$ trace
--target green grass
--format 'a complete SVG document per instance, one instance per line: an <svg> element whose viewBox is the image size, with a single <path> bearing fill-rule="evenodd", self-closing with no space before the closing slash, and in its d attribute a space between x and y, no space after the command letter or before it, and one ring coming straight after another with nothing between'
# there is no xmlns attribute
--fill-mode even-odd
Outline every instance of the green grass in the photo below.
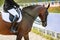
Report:
<svg viewBox="0 0 60 40"><path fill-rule="evenodd" d="M39 29L35 28L32 28L34 29L30 30L38 35L42 36L42 37L47 39L45 40L59 40L55 38L54 38L51 36L43 33L37 30Z"/></svg>
<svg viewBox="0 0 60 40"><path fill-rule="evenodd" d="M14 0L17 1L19 3L29 3L34 2L38 2L38 0Z"/></svg>
<svg viewBox="0 0 60 40"><path fill-rule="evenodd" d="M47 1L48 2L52 0L14 0L20 3L24 3L29 2L27 3L32 2L46 2ZM57 1L59 0L55 0L53 1Z"/></svg>

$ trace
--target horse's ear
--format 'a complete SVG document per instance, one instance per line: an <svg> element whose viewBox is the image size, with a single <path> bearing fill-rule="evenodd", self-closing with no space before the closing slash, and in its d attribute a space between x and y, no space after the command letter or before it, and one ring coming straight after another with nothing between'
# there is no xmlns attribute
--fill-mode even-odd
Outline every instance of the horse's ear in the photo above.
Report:
<svg viewBox="0 0 60 40"><path fill-rule="evenodd" d="M47 10L50 6L50 2L47 8Z"/></svg>

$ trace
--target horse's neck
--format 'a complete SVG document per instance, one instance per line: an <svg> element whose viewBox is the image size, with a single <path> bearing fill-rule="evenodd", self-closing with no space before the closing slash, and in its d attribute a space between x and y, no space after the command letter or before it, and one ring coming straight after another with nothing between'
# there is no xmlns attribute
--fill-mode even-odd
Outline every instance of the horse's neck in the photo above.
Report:
<svg viewBox="0 0 60 40"><path fill-rule="evenodd" d="M24 10L26 12L30 15L34 17L37 17L38 15L38 10L34 9L36 10L28 8Z"/></svg>
<svg viewBox="0 0 60 40"><path fill-rule="evenodd" d="M23 9L26 13L27 13L33 17L34 17L35 20L38 15L39 9L40 8L42 7L39 6L30 6Z"/></svg>

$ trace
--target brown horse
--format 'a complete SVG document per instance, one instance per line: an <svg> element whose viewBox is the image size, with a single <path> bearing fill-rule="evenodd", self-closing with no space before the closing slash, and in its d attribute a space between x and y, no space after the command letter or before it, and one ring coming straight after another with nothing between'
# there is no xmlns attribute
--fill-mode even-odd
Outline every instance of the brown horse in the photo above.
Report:
<svg viewBox="0 0 60 40"><path fill-rule="evenodd" d="M50 5L49 3L48 7L44 7L43 5L33 5L26 7L22 9L22 17L23 17L21 22L20 22L18 26L20 26L18 28L18 32L15 34L10 32L10 30L11 24L7 22L5 22L2 18L0 14L0 34L7 35L17 35L17 39L15 40L21 40L22 36L23 36L25 40L29 40L29 35L28 35L31 30L32 26L33 23L37 16L39 16L40 17L42 22L42 26L45 26L43 27L47 26L47 19L48 13L48 9ZM1 14L2 14L2 13L1 12Z"/></svg>

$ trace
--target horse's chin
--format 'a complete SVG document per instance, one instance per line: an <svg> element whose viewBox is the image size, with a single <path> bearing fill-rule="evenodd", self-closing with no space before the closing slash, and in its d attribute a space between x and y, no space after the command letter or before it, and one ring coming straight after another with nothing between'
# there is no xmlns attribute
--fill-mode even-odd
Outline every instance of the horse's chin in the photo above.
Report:
<svg viewBox="0 0 60 40"><path fill-rule="evenodd" d="M47 23L42 23L42 26L45 27L47 26Z"/></svg>
<svg viewBox="0 0 60 40"><path fill-rule="evenodd" d="M44 24L45 25L41 25L44 27L48 26Z"/></svg>

